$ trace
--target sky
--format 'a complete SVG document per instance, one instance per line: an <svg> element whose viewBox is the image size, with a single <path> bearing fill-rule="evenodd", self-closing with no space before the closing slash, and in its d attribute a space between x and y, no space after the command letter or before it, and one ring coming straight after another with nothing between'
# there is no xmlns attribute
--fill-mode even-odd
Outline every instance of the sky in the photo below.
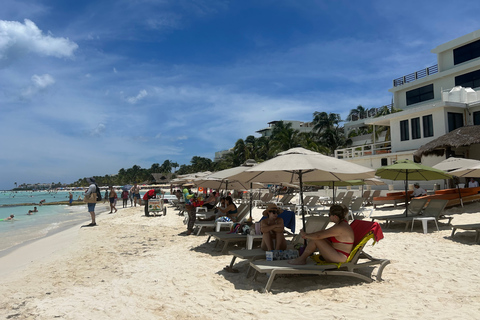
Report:
<svg viewBox="0 0 480 320"><path fill-rule="evenodd" d="M388 92L394 79L435 64L437 56L429 51L441 44L480 29L480 1L370 1L322 0L117 0L113 1L3 0L0 15L0 136L0 190L13 188L15 183L71 183L87 176L113 174L136 165L146 168L166 160L188 165L193 155L214 159L215 152L232 148L238 139L253 135L274 120L312 121L314 112L339 113L343 120L358 104L370 109L391 103L392 95Z"/></svg>

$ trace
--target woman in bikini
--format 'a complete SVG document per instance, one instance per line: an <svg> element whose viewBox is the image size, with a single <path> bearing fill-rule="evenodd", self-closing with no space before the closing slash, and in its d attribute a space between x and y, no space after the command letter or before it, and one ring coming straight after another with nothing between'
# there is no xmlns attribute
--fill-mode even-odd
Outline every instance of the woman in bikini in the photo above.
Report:
<svg viewBox="0 0 480 320"><path fill-rule="evenodd" d="M227 196L225 199L225 203L226 207L225 208L217 207L221 214L218 216L226 216L232 220L232 221L236 221L237 215L237 208L232 199L231 196Z"/></svg>
<svg viewBox="0 0 480 320"><path fill-rule="evenodd" d="M317 249L326 262L345 262L347 259L353 247L354 235L353 230L345 219L349 209L342 205L332 205L330 208L329 217L331 222L335 223L335 225L328 229L308 234L301 230L300 233L303 239L310 240L301 256L288 262L291 264L298 265L305 264L308 257Z"/></svg>

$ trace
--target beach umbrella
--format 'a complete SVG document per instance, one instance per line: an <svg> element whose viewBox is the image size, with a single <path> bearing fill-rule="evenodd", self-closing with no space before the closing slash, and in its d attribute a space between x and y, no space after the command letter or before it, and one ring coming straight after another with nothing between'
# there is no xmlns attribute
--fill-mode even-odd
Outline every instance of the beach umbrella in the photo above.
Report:
<svg viewBox="0 0 480 320"><path fill-rule="evenodd" d="M450 157L432 167L438 169L448 172L453 175L458 177L458 175L453 173L453 171L458 170L465 168L474 166L480 164L480 161L472 159L458 158L454 157ZM462 198L458 179L453 179L456 185L460 200L461 205L463 208L463 202Z"/></svg>
<svg viewBox="0 0 480 320"><path fill-rule="evenodd" d="M129 191L132 187L132 185L126 184L128 185L124 185L122 188L122 190L127 191Z"/></svg>
<svg viewBox="0 0 480 320"><path fill-rule="evenodd" d="M246 190L253 189L264 188L264 185L259 183L250 183L238 178L232 179L232 177L237 175L254 166L257 164L255 160L251 159L246 160L241 166L230 168L212 173L201 178L194 179L197 187L202 187L213 188L219 190L223 187L227 190ZM250 204L250 219L252 216L252 207ZM252 195L250 191L250 198Z"/></svg>
<svg viewBox="0 0 480 320"><path fill-rule="evenodd" d="M448 174L441 170L426 166L420 164L410 160L401 160L396 163L392 165L379 168L376 172L376 175L383 179L396 180L405 180L405 198L406 210L405 212L408 216L408 181L416 181L420 180L425 181L443 179L450 179L451 175Z"/></svg>
<svg viewBox="0 0 480 320"><path fill-rule="evenodd" d="M303 198L303 183L317 181L339 181L372 178L374 177L374 170L366 167L328 156L302 148L298 147L280 153L275 157L248 169L236 176L232 177L249 182L276 183L280 183L285 182L299 185L302 214L303 229L305 230L305 216Z"/></svg>

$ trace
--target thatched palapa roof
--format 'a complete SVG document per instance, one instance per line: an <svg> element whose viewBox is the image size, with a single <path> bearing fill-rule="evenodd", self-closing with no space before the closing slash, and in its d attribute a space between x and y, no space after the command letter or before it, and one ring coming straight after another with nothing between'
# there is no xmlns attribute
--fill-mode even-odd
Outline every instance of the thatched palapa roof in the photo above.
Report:
<svg viewBox="0 0 480 320"><path fill-rule="evenodd" d="M429 142L418 149L414 154L414 156L420 158L423 156L434 155L443 156L446 149L456 148L469 146L473 144L480 144L480 125L473 126L466 126L458 128L440 137Z"/></svg>

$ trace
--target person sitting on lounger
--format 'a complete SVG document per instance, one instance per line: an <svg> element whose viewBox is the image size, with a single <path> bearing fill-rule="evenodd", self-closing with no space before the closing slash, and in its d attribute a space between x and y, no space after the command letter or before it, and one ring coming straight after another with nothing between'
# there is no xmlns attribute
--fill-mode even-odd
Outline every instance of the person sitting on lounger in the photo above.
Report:
<svg viewBox="0 0 480 320"><path fill-rule="evenodd" d="M283 210L279 208L274 204L272 202L263 213L264 219L261 220L260 229L263 234L262 239L261 248L266 251L277 250L285 250L287 247L287 243L284 234L284 222L282 218L278 217L279 214L283 212ZM275 238L275 246L272 244Z"/></svg>
<svg viewBox="0 0 480 320"><path fill-rule="evenodd" d="M219 212L219 216L226 216L232 220L232 221L236 221L238 211L236 205L235 205L231 196L226 196L225 201L226 208L218 207L217 208Z"/></svg>
<svg viewBox="0 0 480 320"><path fill-rule="evenodd" d="M330 208L329 215L330 221L335 223L335 225L328 229L308 234L302 230L300 232L301 237L304 239L310 240L301 256L295 259L289 261L290 264L297 265L305 264L308 257L317 249L320 253L326 262L345 262L350 254L353 247L354 235L353 230L345 219L349 209L342 205L332 205Z"/></svg>
<svg viewBox="0 0 480 320"><path fill-rule="evenodd" d="M426 196L427 194L426 190L420 187L419 184L420 183L415 183L414 186L414 190L412 194L411 195L412 198L423 196Z"/></svg>
<svg viewBox="0 0 480 320"><path fill-rule="evenodd" d="M213 209L215 207L216 199L216 192L212 192L209 197L205 200L203 205L202 206L207 208L209 210Z"/></svg>

